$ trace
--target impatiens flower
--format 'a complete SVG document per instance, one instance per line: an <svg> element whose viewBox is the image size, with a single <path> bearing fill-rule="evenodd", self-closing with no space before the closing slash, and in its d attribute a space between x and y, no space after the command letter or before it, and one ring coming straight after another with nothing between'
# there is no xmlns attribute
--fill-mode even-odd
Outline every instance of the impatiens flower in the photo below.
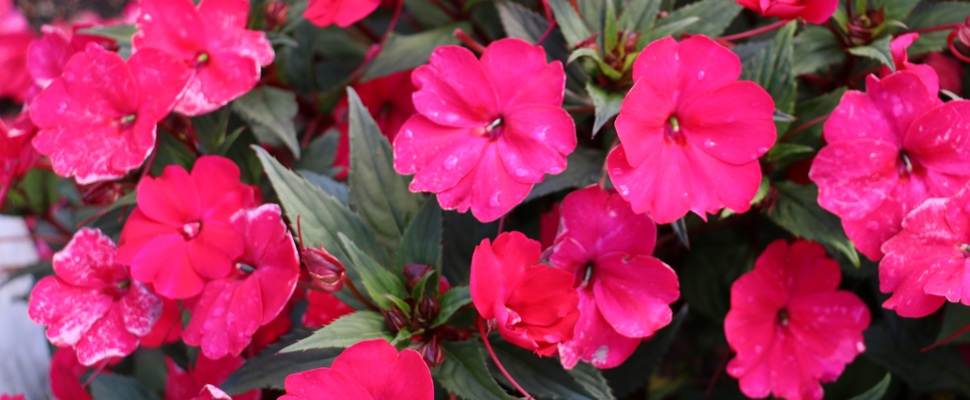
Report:
<svg viewBox="0 0 970 400"><path fill-rule="evenodd" d="M24 102L32 82L27 70L27 49L34 37L27 19L15 6L13 0L0 0L0 71L4 71L3 78L0 82L0 98L8 98L18 102Z"/></svg>
<svg viewBox="0 0 970 400"><path fill-rule="evenodd" d="M113 357L125 357L137 348L140 338L148 333L161 312L161 301L141 284L132 280L127 267L117 261L115 244L98 229L81 228L64 249L54 255L53 262L54 276L48 276L39 281L31 293L28 312L32 320L38 324L48 326L47 337L55 346L76 348L78 361L85 365L90 366Z"/></svg>
<svg viewBox="0 0 970 400"><path fill-rule="evenodd" d="M824 126L824 137L828 144L815 156L809 176L819 187L818 204L840 217L846 233L862 254L875 261L882 257L881 245L898 232L904 216L927 198L953 196L970 178L970 117L967 112L968 101L952 101L942 105L936 96L930 95L922 78L911 71L902 71L880 79L870 75L867 81L867 92L848 91Z"/></svg>
<svg viewBox="0 0 970 400"><path fill-rule="evenodd" d="M247 0L204 0L197 6L190 0L140 0L141 12L136 23L139 30L131 40L137 53L147 48L155 48L173 55L195 71L182 98L175 106L175 112L190 116L204 114L215 110L250 91L259 80L261 67L273 62L275 54L263 32L245 29L251 2Z"/></svg>
<svg viewBox="0 0 970 400"><path fill-rule="evenodd" d="M310 328L318 328L324 326L345 315L352 313L354 310L340 300L333 294L310 289L307 294L307 308L303 318L303 324Z"/></svg>
<svg viewBox="0 0 970 400"><path fill-rule="evenodd" d="M929 53L923 60L924 64L933 68L939 79L940 89L947 90L954 93L962 93L963 89L963 82L965 73L962 64L956 59L951 56L938 53Z"/></svg>
<svg viewBox="0 0 970 400"><path fill-rule="evenodd" d="M916 64L909 62L907 50L919 37L919 34L915 32L901 35L891 41L891 51L896 71L911 71L918 75L924 82L931 96L937 96L940 88L939 78L935 70L929 65ZM880 76L885 76L894 72L884 65L880 71Z"/></svg>
<svg viewBox="0 0 970 400"><path fill-rule="evenodd" d="M82 377L88 368L78 362L77 354L73 348L68 347L66 348L58 348L53 354L51 358L49 375L51 391L55 399L86 400L91 400L92 396L87 391L82 383Z"/></svg>
<svg viewBox="0 0 970 400"><path fill-rule="evenodd" d="M506 340L521 347L532 350L541 356L548 356L555 353L559 344L572 338L579 312L577 308L579 297L573 286L574 276L563 270L540 263L541 251L539 242L530 239L518 232L501 233L491 244L487 238L477 246L473 255L471 267L470 293L474 304L480 315L487 320L495 319L501 336Z"/></svg>
<svg viewBox="0 0 970 400"><path fill-rule="evenodd" d="M2 204L6 191L12 184L13 180L27 173L37 160L39 156L31 145L31 140L36 133L36 129L24 113L9 127L0 119L0 204Z"/></svg>
<svg viewBox="0 0 970 400"><path fill-rule="evenodd" d="M363 19L375 10L381 4L381 0L310 0L304 13L304 17L317 26L323 27L335 24L342 28L347 27Z"/></svg>
<svg viewBox="0 0 970 400"><path fill-rule="evenodd" d="M229 356L215 360L207 357L203 354L199 354L194 367L187 371L168 358L165 358L167 373L165 384L164 400L191 400L197 398L205 389L206 385L219 385L228 378L231 374L245 363L243 358L236 356ZM254 390L232 397L236 400L255 400L260 398L260 390Z"/></svg>
<svg viewBox="0 0 970 400"><path fill-rule="evenodd" d="M432 400L434 396L434 388L430 371L418 353L407 348L399 353L392 345L381 339L375 339L360 342L344 350L333 362L330 368L320 368L290 375L285 380L286 395L282 396L279 400L318 400L323 392L327 398L337 400L372 400L387 399L410 400Z"/></svg>
<svg viewBox="0 0 970 400"><path fill-rule="evenodd" d="M970 305L970 238L970 188L965 188L951 198L936 198L927 200L907 215L902 224L902 230L882 246L885 256L881 261L879 267L880 290L887 293L892 292L892 296L883 303L884 308L895 310L902 317L922 317L933 313L947 301ZM970 105L962 108L961 112L970 114Z"/></svg>
<svg viewBox="0 0 970 400"><path fill-rule="evenodd" d="M137 206L128 219L120 236L119 259L131 265L133 278L152 285L157 293L171 299L185 299L199 295L208 280L227 278L236 268L236 259L243 255L245 248L242 236L229 220L237 211L255 206L254 188L240 182L240 170L231 160L217 156L203 156L196 161L191 173L176 165L166 167L158 178L144 177L137 187Z"/></svg>
<svg viewBox="0 0 970 400"><path fill-rule="evenodd" d="M120 178L141 165L155 147L156 124L168 115L190 72L177 60L159 51L149 50L133 55L127 62L118 55L107 51L95 43L89 43L85 51L72 56L64 67L62 76L52 81L31 103L30 117L40 130L33 140L34 147L41 153L51 158L54 171L61 176L75 176L78 183L83 184Z"/></svg>
<svg viewBox="0 0 970 400"><path fill-rule="evenodd" d="M166 299L162 299L163 306L162 311L158 320L148 334L141 339L141 346L148 348L156 348L179 340L183 329L181 317L182 311L177 300Z"/></svg>
<svg viewBox="0 0 970 400"><path fill-rule="evenodd" d="M561 107L564 95L565 75L560 61L547 63L544 49L518 39L503 39L490 43L479 61L472 52L459 46L439 46L430 57L430 64L417 68L411 77L418 89L412 96L417 113L406 122L394 141L394 167L400 174L415 174L410 186L411 191L435 192L442 208L465 212L470 208L475 218L484 222L496 220L523 201L535 183L540 182L546 174L558 174L566 168L566 156L575 149L577 142L573 120Z"/></svg>
<svg viewBox="0 0 970 400"><path fill-rule="evenodd" d="M28 49L27 62L28 70L35 84L41 88L45 88L55 79L61 76L64 68L74 54L84 51L88 43L96 43L107 49L117 47L114 40L103 37L79 33L75 30L79 27L64 28L46 24L42 29L42 36L33 41Z"/></svg>
<svg viewBox="0 0 970 400"><path fill-rule="evenodd" d="M737 4L754 11L764 16L781 18L789 20L799 18L814 24L821 24L834 14L839 4L839 0L737 0Z"/></svg>
<svg viewBox="0 0 970 400"><path fill-rule="evenodd" d="M300 263L294 242L282 220L280 208L275 204L267 204L257 208L240 211L233 216L232 223L238 233L245 238L245 251L236 261L234 270L226 278L213 280L207 283L192 310L192 318L182 335L187 345L200 346L206 357L214 359L230 355L239 355L250 343L257 329L272 322L284 307L295 289L300 270Z"/></svg>
<svg viewBox="0 0 970 400"><path fill-rule="evenodd" d="M669 305L679 297L679 286L676 273L667 265L652 256L657 234L655 225L648 215L634 213L627 202L617 194L607 192L595 185L568 195L562 202L560 228L550 260L552 264L570 273L576 283L580 314L572 339L559 345L560 360L566 368L572 368L580 358L599 368L611 368L619 365L631 355L643 338L648 337L671 321L672 313Z"/></svg>
<svg viewBox="0 0 970 400"><path fill-rule="evenodd" d="M695 36L679 43L670 37L650 43L639 55L634 64L633 76L636 83L623 101L615 125L621 144L609 154L607 162L610 177L623 198L630 202L635 213L647 212L657 223L670 223L692 211L702 217L726 207L738 213L747 211L760 185L762 174L757 159L774 144L776 136L773 120L774 102L765 90L753 82L737 81L741 71L741 64L737 55L705 36Z"/></svg>
<svg viewBox="0 0 970 400"><path fill-rule="evenodd" d="M841 271L837 262L827 257L823 246L799 239L790 245L783 240L777 240L769 245L756 261L754 269L740 277L733 285L731 291L731 308L725 319L725 331L728 343L737 355L727 365L728 374L739 379L741 391L748 397L763 398L770 395L787 399L822 399L823 391L820 382L833 382L842 372L845 366L865 349L862 333L870 324L870 314L865 304L852 292L837 289L841 278Z"/></svg>

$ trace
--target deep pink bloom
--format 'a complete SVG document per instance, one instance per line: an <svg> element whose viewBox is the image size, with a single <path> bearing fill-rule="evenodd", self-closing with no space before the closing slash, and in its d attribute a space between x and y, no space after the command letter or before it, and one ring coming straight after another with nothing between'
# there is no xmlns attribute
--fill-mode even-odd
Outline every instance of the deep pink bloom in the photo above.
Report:
<svg viewBox="0 0 970 400"><path fill-rule="evenodd" d="M36 128L25 114L21 114L15 122L9 127L0 119L0 204L2 204L5 190L17 178L27 173L37 160L39 156L31 144L31 140L36 133Z"/></svg>
<svg viewBox="0 0 970 400"><path fill-rule="evenodd" d="M257 329L272 322L284 307L295 289L300 271L300 262L293 239L283 222L279 205L267 204L257 208L238 211L232 218L232 223L238 233L245 238L245 250L241 257L237 258L234 270L226 278L209 281L206 285L192 310L192 319L181 335L187 345L200 346L203 354L212 359L220 358L227 355L239 355L250 343Z"/></svg>
<svg viewBox="0 0 970 400"><path fill-rule="evenodd" d="M501 39L490 44L479 61L472 52L459 46L441 46L434 51L428 64L416 69L411 77L418 89L412 96L417 113L406 122L394 141L394 167L400 174L415 174L410 186L410 190L436 193L442 208L465 212L470 208L476 218L485 222L497 219L523 201L535 183L540 182L546 174L558 174L566 168L566 156L575 149L577 142L573 120L562 108L565 80L562 64L558 61L547 63L544 49L518 39Z"/></svg>
<svg viewBox="0 0 970 400"><path fill-rule="evenodd" d="M891 45L891 51L896 71L910 71L918 75L924 82L931 96L937 96L940 89L939 78L935 70L930 65L916 64L909 62L907 50L919 37L918 33L913 32L901 35L892 40ZM882 66L879 73L882 78L894 72L885 66Z"/></svg>
<svg viewBox="0 0 970 400"><path fill-rule="evenodd" d="M94 42L109 50L116 47L114 40L98 36L79 33L76 31L79 26L67 27L61 27L53 25L44 25L42 29L42 36L34 40L30 45L27 56L27 67L35 85L45 88L55 79L61 76L65 67L72 56L77 53L84 51L88 43Z"/></svg>
<svg viewBox="0 0 970 400"><path fill-rule="evenodd" d="M347 27L363 19L374 11L380 4L382 0L310 0L304 13L304 17L317 26L323 27L335 24L342 28Z"/></svg>
<svg viewBox="0 0 970 400"><path fill-rule="evenodd" d="M85 365L90 366L113 357L125 357L138 347L139 338L147 334L161 313L162 302L144 286L132 280L127 267L117 261L115 244L98 229L81 228L64 249L54 255L53 262L54 276L48 276L39 281L31 293L28 311L31 319L38 324L48 326L47 337L54 345L76 348L78 361Z"/></svg>
<svg viewBox="0 0 970 400"><path fill-rule="evenodd" d="M134 55L126 62L119 55L107 51L95 43L88 43L86 50L71 57L59 78L53 80L31 103L30 117L40 130L32 142L39 152L51 158L54 170L59 175L67 177L74 175L78 183L83 184L120 178L141 165L155 147L156 124L166 117L189 76L189 71L174 58L156 50L144 51Z"/></svg>
<svg viewBox="0 0 970 400"><path fill-rule="evenodd" d="M202 393L206 385L219 385L228 378L231 374L245 363L244 358L237 356L229 356L214 360L207 357L203 354L199 354L194 367L186 371L166 356L165 360L167 372L164 397L165 400L193 400ZM260 390L254 390L234 396L234 400L256 400L260 398Z"/></svg>
<svg viewBox="0 0 970 400"><path fill-rule="evenodd" d="M501 336L510 342L544 356L555 354L558 345L571 339L579 314L577 307L579 296L573 286L574 280L573 275L563 270L540 263L541 251L539 242L530 239L518 232L507 232L499 235L491 244L486 238L475 249L472 260L470 282L470 291L473 302L480 315L486 320L495 319Z"/></svg>
<svg viewBox="0 0 970 400"><path fill-rule="evenodd" d="M867 81L867 92L848 91L823 127L827 144L814 159L809 176L819 187L819 205L841 217L845 232L862 254L875 261L882 257L880 246L899 231L904 215L928 198L950 196L959 190L970 178L970 120L967 101L952 101L942 105L938 98L930 95L923 80L913 72L902 71L880 79L870 75Z"/></svg>
<svg viewBox="0 0 970 400"><path fill-rule="evenodd" d="M340 300L333 294L310 289L307 294L307 308L303 318L303 324L310 328L318 328L324 326L345 315L352 313L354 310Z"/></svg>
<svg viewBox="0 0 970 400"><path fill-rule="evenodd" d="M66 348L59 348L54 351L51 360L49 374L51 391L55 399L88 400L93 399L87 391L82 383L82 377L88 368L79 363L76 352L73 348L68 347Z"/></svg>
<svg viewBox="0 0 970 400"><path fill-rule="evenodd" d="M434 399L434 387L429 369L417 352L410 349L403 350L399 353L392 345L381 339L375 339L360 342L346 349L335 359L330 368L320 368L290 375L285 380L286 395L282 396L279 400L309 400L318 399L325 392L330 399L365 400L371 399L430 400Z"/></svg>
<svg viewBox="0 0 970 400"><path fill-rule="evenodd" d="M761 398L771 395L788 399L822 399L823 391L820 382L833 382L842 372L845 366L865 349L862 333L870 324L870 314L865 304L852 292L837 289L841 279L841 271L837 262L827 257L823 246L800 239L789 245L785 240L777 240L769 245L756 261L753 270L741 276L733 285L731 291L731 308L725 319L725 332L729 345L738 354L728 363L727 372L740 381L741 392L750 397Z"/></svg>
<svg viewBox="0 0 970 400"><path fill-rule="evenodd" d="M230 219L238 210L255 207L254 188L240 182L240 170L231 160L217 156L203 156L196 161L191 173L176 165L166 167L161 176L156 178L144 177L137 187L137 206L127 220L119 240L119 259L131 265L133 278L146 283L152 282L155 292L171 299L185 299L198 295L207 281L225 278L235 269L236 261L244 252L244 237L230 224Z"/></svg>
<svg viewBox="0 0 970 400"><path fill-rule="evenodd" d="M34 37L26 18L15 6L12 0L0 0L0 71L4 71L3 78L0 82L0 98L9 98L22 103L26 97L32 82L27 70L27 49Z"/></svg>
<svg viewBox="0 0 970 400"><path fill-rule="evenodd" d="M760 185L762 174L757 159L775 143L776 135L773 120L774 102L765 90L753 82L738 80L742 66L737 55L706 36L695 36L679 43L670 37L652 42L636 58L633 73L635 84L624 100L615 124L621 144L608 155L609 175L623 198L630 202L636 213L646 212L658 223L670 223L692 211L702 217L726 207L738 213L746 212Z"/></svg>
<svg viewBox="0 0 970 400"><path fill-rule="evenodd" d="M754 11L764 16L781 18L789 20L799 18L814 24L821 24L834 14L839 4L839 0L737 0L737 4Z"/></svg>
<svg viewBox="0 0 970 400"><path fill-rule="evenodd" d="M231 397L223 391L217 387L210 384L206 384L201 390L199 394L191 400L232 400L232 397Z"/></svg>
<svg viewBox="0 0 970 400"><path fill-rule="evenodd" d="M929 53L923 60L924 64L929 66L934 69L939 79L940 89L947 90L954 93L962 93L963 89L963 81L965 73L962 65L959 60L951 56L938 53Z"/></svg>
<svg viewBox="0 0 970 400"><path fill-rule="evenodd" d="M141 339L141 346L148 348L156 348L160 346L178 341L180 339L183 328L181 316L182 316L182 310L177 300L174 300L162 298L163 307L160 316L149 333Z"/></svg>
<svg viewBox="0 0 970 400"><path fill-rule="evenodd" d="M573 275L578 296L580 316L574 331L573 339L559 344L561 363L567 368L572 368L580 358L599 368L611 368L619 365L631 355L641 341L669 323L672 317L670 306L679 296L679 284L674 270L652 255L657 236L655 223L646 214L635 214L628 203L617 194L607 192L595 185L569 194L562 202L560 228L550 259L552 264Z"/></svg>
<svg viewBox="0 0 970 400"><path fill-rule="evenodd" d="M138 18L137 26L140 31L134 35L132 43L137 53L147 48L155 48L173 55L195 71L181 99L175 106L175 111L190 116L204 114L215 110L250 91L259 80L261 68L273 62L275 55L272 47L262 31L247 30L246 26L250 5L249 0L204 0L197 6L190 0L140 0L141 13Z"/></svg>
<svg viewBox="0 0 970 400"><path fill-rule="evenodd" d="M970 219L967 214L970 209L970 188L965 188L950 198L936 198L927 200L907 215L902 224L902 230L882 246L885 256L879 264L880 290L887 293L892 292L892 296L882 305L886 308L895 310L902 317L922 317L933 313L947 301L970 305L970 264ZM970 107L964 107L963 112L970 113Z"/></svg>

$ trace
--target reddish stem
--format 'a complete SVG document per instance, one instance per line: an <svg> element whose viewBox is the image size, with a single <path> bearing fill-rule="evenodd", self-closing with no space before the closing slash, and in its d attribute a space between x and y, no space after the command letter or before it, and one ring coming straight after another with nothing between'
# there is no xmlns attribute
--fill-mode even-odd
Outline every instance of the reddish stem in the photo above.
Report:
<svg viewBox="0 0 970 400"><path fill-rule="evenodd" d="M784 142L792 137L797 134L818 124L826 121L831 114L826 114L812 119L792 129L788 132L782 137L781 142Z"/></svg>
<svg viewBox="0 0 970 400"><path fill-rule="evenodd" d="M479 54L483 54L486 48L466 34L462 29L456 28L453 34L455 37L474 51Z"/></svg>
<svg viewBox="0 0 970 400"><path fill-rule="evenodd" d="M950 335L936 343L921 349L921 352L926 352L940 346L946 344L967 332L970 331L970 324L968 324L956 332Z"/></svg>
<svg viewBox="0 0 970 400"><path fill-rule="evenodd" d="M548 27L543 33L537 40L535 44L537 46L544 42L556 27L558 22L553 18L552 12L547 0L542 0L542 5L544 9L545 15L548 25Z"/></svg>
<svg viewBox="0 0 970 400"><path fill-rule="evenodd" d="M938 26L919 28L909 31L909 33L929 33L933 32L955 30L966 24L962 23L956 23L954 24L944 25Z"/></svg>
<svg viewBox="0 0 970 400"><path fill-rule="evenodd" d="M718 41L725 42L729 42L750 37L756 35L774 30L783 26L787 24L791 20L781 20L774 23L757 28L747 31L731 35L723 36L717 39Z"/></svg>
<svg viewBox="0 0 970 400"><path fill-rule="evenodd" d="M704 399L708 399L712 391L715 384L719 378L721 374L722 370L724 370L732 351L728 348L723 356L715 373L708 385L708 386L705 392Z"/></svg>
<svg viewBox="0 0 970 400"><path fill-rule="evenodd" d="M350 279L345 275L342 278L344 283L355 297L369 308L374 311L379 311L379 308L366 299L361 294Z"/></svg>
<svg viewBox="0 0 970 400"><path fill-rule="evenodd" d="M404 0L397 0L395 7L394 12L386 30L381 39L380 43L383 45L387 40L389 36L394 30L398 22L402 12L404 3Z"/></svg>
<svg viewBox="0 0 970 400"><path fill-rule="evenodd" d="M508 372L501 362L498 359L487 337L487 332L486 332L483 319L479 317L476 321L476 325L482 339L482 341L487 351L499 370L503 375L514 387L517 390L528 399L534 400L534 397L529 394Z"/></svg>

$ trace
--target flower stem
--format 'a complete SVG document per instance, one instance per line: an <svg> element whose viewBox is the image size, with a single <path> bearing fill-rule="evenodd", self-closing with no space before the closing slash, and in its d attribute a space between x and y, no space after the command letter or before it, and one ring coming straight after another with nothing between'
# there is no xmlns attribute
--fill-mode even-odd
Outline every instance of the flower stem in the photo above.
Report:
<svg viewBox="0 0 970 400"><path fill-rule="evenodd" d="M534 400L534 397L532 396L523 388L518 383L508 372L503 365L498 359L487 337L487 333L485 330L484 321L480 316L476 321L476 325L482 339L482 341L487 351L499 370L519 392L528 399Z"/></svg>
<svg viewBox="0 0 970 400"><path fill-rule="evenodd" d="M538 46L541 45L557 26L557 21L553 18L551 8L547 0L542 0L541 2L545 12L545 16L548 24L548 27L538 39L534 44Z"/></svg>
<svg viewBox="0 0 970 400"><path fill-rule="evenodd" d="M929 33L933 32L954 30L958 29L966 23L956 23L952 24L913 29L908 33Z"/></svg>
<svg viewBox="0 0 970 400"><path fill-rule="evenodd" d="M372 310L377 311L380 309L361 295L361 294L355 286L353 282L345 274L342 279L344 283L350 290L355 297L369 308Z"/></svg>
<svg viewBox="0 0 970 400"><path fill-rule="evenodd" d="M968 324L956 332L937 342L921 349L921 352L926 352L935 348L941 346L950 342L970 330L970 324Z"/></svg>
<svg viewBox="0 0 970 400"><path fill-rule="evenodd" d="M774 23L760 27L747 31L731 35L723 36L717 39L718 41L725 42L729 42L750 37L756 35L774 30L783 26L787 24L791 20L781 20Z"/></svg>
<svg viewBox="0 0 970 400"><path fill-rule="evenodd" d="M486 48L466 34L462 29L456 28L453 35L463 43L474 51L479 54L483 54Z"/></svg>

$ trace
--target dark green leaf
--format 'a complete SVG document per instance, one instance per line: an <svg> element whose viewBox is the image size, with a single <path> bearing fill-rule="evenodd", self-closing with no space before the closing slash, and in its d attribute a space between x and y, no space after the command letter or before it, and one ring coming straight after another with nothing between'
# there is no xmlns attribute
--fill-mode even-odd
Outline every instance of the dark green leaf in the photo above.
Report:
<svg viewBox="0 0 970 400"><path fill-rule="evenodd" d="M796 144L786 143L776 143L764 157L765 161L774 162L789 156L796 155L809 154L815 151L813 147Z"/></svg>
<svg viewBox="0 0 970 400"><path fill-rule="evenodd" d="M211 154L214 150L219 148L221 143L226 139L230 114L230 110L227 106L216 111L192 118L192 122L199 140L206 152Z"/></svg>
<svg viewBox="0 0 970 400"><path fill-rule="evenodd" d="M702 0L678 9L660 21L657 25L657 29L693 17L699 18L699 22L690 24L684 31L675 33L679 34L686 33L706 35L712 37L717 37L721 35L743 8L734 1L710 0Z"/></svg>
<svg viewBox="0 0 970 400"><path fill-rule="evenodd" d="M878 400L883 399L889 386L891 382L891 374L887 373L885 377L877 384L865 392L850 399L851 400Z"/></svg>
<svg viewBox="0 0 970 400"><path fill-rule="evenodd" d="M794 75L800 75L819 72L824 68L844 62L846 57L839 40L826 28L818 26L811 26L795 37L795 48L799 49L794 54Z"/></svg>
<svg viewBox="0 0 970 400"><path fill-rule="evenodd" d="M616 398L600 370L589 364L583 363L579 363L572 369L567 372L596 399L602 399L611 400Z"/></svg>
<svg viewBox="0 0 970 400"><path fill-rule="evenodd" d="M692 17L688 17L657 26L650 31L644 34L638 39L637 44L638 48L642 48L654 40L661 39L668 36L678 37L687 32L690 27L700 22L702 18L694 16Z"/></svg>
<svg viewBox="0 0 970 400"><path fill-rule="evenodd" d="M817 203L818 191L814 185L802 186L787 181L777 183L775 187L778 193L778 199L775 205L768 213L768 217L775 223L796 236L820 243L845 255L852 264L858 267L860 263L859 255L852 243L845 235L838 217L823 209Z"/></svg>
<svg viewBox="0 0 970 400"><path fill-rule="evenodd" d="M876 0L875 9L882 9L885 14L885 18L888 20L904 20L910 13L920 2L920 0Z"/></svg>
<svg viewBox="0 0 970 400"><path fill-rule="evenodd" d="M440 384L450 392L456 394L461 398L473 400L504 400L513 399L495 381L490 374L482 351L477 342L471 340L462 342L444 342L442 346L445 356L445 362L439 366L432 369L432 374L436 382Z"/></svg>
<svg viewBox="0 0 970 400"><path fill-rule="evenodd" d="M625 5L619 18L619 25L620 29L630 32L644 32L650 30L654 24L661 4L661 0L626 0Z"/></svg>
<svg viewBox="0 0 970 400"><path fill-rule="evenodd" d="M943 2L931 3L919 8L904 21L905 25L912 29L926 28L964 22L970 12L970 2L960 1L962 2ZM948 31L935 32L921 33L919 38L908 50L909 54L917 55L945 50Z"/></svg>
<svg viewBox="0 0 970 400"><path fill-rule="evenodd" d="M556 20L570 48L587 39L593 35L580 16L572 6L568 0L549 0L549 4L552 10Z"/></svg>
<svg viewBox="0 0 970 400"><path fill-rule="evenodd" d="M809 127L802 129L802 132L792 138L799 144L810 146L816 146L820 143L825 119L836 108L847 89L843 86L829 93L803 101L799 101L796 107L796 118L799 124L814 124Z"/></svg>
<svg viewBox="0 0 970 400"><path fill-rule="evenodd" d="M959 303L947 303L944 307L945 310L941 329L935 340L937 342L943 341L966 327L970 324L970 307ZM960 335L950 339L948 343L966 343L970 342L970 332L965 332Z"/></svg>
<svg viewBox="0 0 970 400"><path fill-rule="evenodd" d="M531 43L535 43L548 28L548 24L543 17L530 10L518 3L513 2L509 0L499 0L496 4L503 27L508 37L523 39Z"/></svg>
<svg viewBox="0 0 970 400"><path fill-rule="evenodd" d="M670 324L659 331L645 344L641 344L628 360L618 367L602 371L604 375L610 382L612 388L621 398L650 382L650 378L654 373L676 337L688 312L688 306L684 305L674 316Z"/></svg>
<svg viewBox="0 0 970 400"><path fill-rule="evenodd" d="M470 264L475 247L479 245L484 238L493 238L497 233L498 221L485 224L480 222L470 213L458 213L454 211L445 211L443 221L442 274L452 285L468 284L470 273Z"/></svg>
<svg viewBox="0 0 970 400"><path fill-rule="evenodd" d="M390 144L382 134L369 112L353 89L348 87L350 152L350 204L376 234L378 240L390 251L395 251L409 220L416 214L421 205L421 197L408 189L409 178L398 174L393 167L393 151Z"/></svg>
<svg viewBox="0 0 970 400"><path fill-rule="evenodd" d="M937 324L927 319L909 319L898 317L893 311L884 311L884 320L871 326L864 332L866 351L861 355L890 371L894 376L905 381L916 394L926 394L943 391L957 392L960 397L970 397L970 371L958 352L950 348L937 348L924 352L920 349L931 344L932 336L937 328Z"/></svg>
<svg viewBox="0 0 970 400"><path fill-rule="evenodd" d="M129 377L113 374L99 374L91 383L90 387L93 398L100 400L148 400L157 398L149 393L148 390L137 381Z"/></svg>
<svg viewBox="0 0 970 400"><path fill-rule="evenodd" d="M450 23L452 19L442 9L427 0L404 0L405 5L409 12L408 14L413 16L417 19L421 26L430 27L438 27ZM437 3L444 7L454 11L445 3Z"/></svg>
<svg viewBox="0 0 970 400"><path fill-rule="evenodd" d="M586 83L586 89L593 102L595 110L595 120L591 137L595 137L603 126L619 113L621 104L624 98L623 93L611 93L597 86L591 82Z"/></svg>
<svg viewBox="0 0 970 400"><path fill-rule="evenodd" d="M335 129L330 129L323 135L313 139L303 151L303 157L294 165L294 169L298 169L307 170L320 175L334 176L337 172L333 166L341 133Z"/></svg>
<svg viewBox="0 0 970 400"><path fill-rule="evenodd" d="M78 30L78 33L93 35L104 37L114 40L122 44L126 43L131 44L132 36L139 30L133 25L114 25L110 26L104 26L87 28Z"/></svg>
<svg viewBox="0 0 970 400"><path fill-rule="evenodd" d="M432 323L432 327L436 327L445 323L462 307L471 303L471 298L468 286L458 286L450 289L443 294L440 300L441 310Z"/></svg>
<svg viewBox="0 0 970 400"><path fill-rule="evenodd" d="M299 170L298 173L307 180L338 200L343 205L349 205L350 188L345 184L337 181L325 175L317 174L313 172L303 170Z"/></svg>
<svg viewBox="0 0 970 400"><path fill-rule="evenodd" d="M869 58L877 61L894 71L895 71L895 65L890 47L891 36L887 35L874 41L870 44L865 46L858 46L847 49L849 52L855 55Z"/></svg>
<svg viewBox="0 0 970 400"><path fill-rule="evenodd" d="M605 4L603 19L601 23L602 28L598 30L600 33L603 41L602 48L607 50L616 48L616 45L619 38L615 6L613 0L602 1L600 0L586 0L587 2L591 1L595 1L601 4ZM594 25L588 24L586 24L592 26Z"/></svg>
<svg viewBox="0 0 970 400"><path fill-rule="evenodd" d="M517 382L532 395L542 399L594 399L594 397L565 370L557 359L552 357L539 357L532 352L504 341L496 341L493 346L500 361ZM500 374L491 362L493 376L510 385Z"/></svg>
<svg viewBox="0 0 970 400"><path fill-rule="evenodd" d="M681 291L683 298L691 307L692 314L699 313L706 316L712 321L721 322L729 309L730 301L730 288L736 278L752 265L757 254L752 251L752 245L747 237L730 230L721 230L696 234L693 247L678 270L678 275L692 278L681 280Z"/></svg>
<svg viewBox="0 0 970 400"><path fill-rule="evenodd" d="M525 201L530 201L558 191L570 188L578 188L587 186L598 181L601 173L604 161L603 156L600 152L592 149L578 148L566 158L568 163L566 170L558 175L548 176L541 183L537 184L526 198Z"/></svg>
<svg viewBox="0 0 970 400"><path fill-rule="evenodd" d="M300 150L294 120L298 110L295 94L279 88L264 86L259 86L233 102L232 109L252 126L253 132L261 143L267 143L273 145L282 144L289 148L296 158L300 158Z"/></svg>
<svg viewBox="0 0 970 400"><path fill-rule="evenodd" d="M683 218L678 219L670 224L671 228L675 233L678 239L685 248L690 248L690 242L688 233L688 229L686 225L686 217L681 217Z"/></svg>
<svg viewBox="0 0 970 400"><path fill-rule="evenodd" d="M426 199L424 204L410 223L405 231L396 254L395 265L398 269L412 263L436 266L440 265L443 222L442 212L435 197L431 196Z"/></svg>
<svg viewBox="0 0 970 400"><path fill-rule="evenodd" d="M260 352L257 356L247 360L245 364L230 375L225 381L220 384L220 388L228 394L237 395L256 389L268 388L283 389L285 378L291 374L318 368L329 367L333 361L344 349L338 348L313 349L296 352L280 353L283 348L293 344L300 338L306 337L310 332L303 328L282 337L276 342Z"/></svg>
<svg viewBox="0 0 970 400"><path fill-rule="evenodd" d="M382 309L389 309L391 302L387 295L403 298L407 296L404 286L395 274L391 272L361 250L347 237L343 233L337 232L345 251L351 259L351 263L347 266L348 270L353 269L359 274L362 282L370 298Z"/></svg>
<svg viewBox="0 0 970 400"><path fill-rule="evenodd" d="M794 54L792 41L798 22L791 22L779 30L770 45L766 46L751 60L743 65L741 79L754 81L767 90L774 100L776 109L787 114L794 113L795 101L797 92L796 77L793 71ZM779 123L777 133L781 136L787 129L787 123Z"/></svg>
<svg viewBox="0 0 970 400"><path fill-rule="evenodd" d="M415 68L426 63L436 47L458 43L458 40L452 35L456 28L469 29L466 23L461 24L453 24L410 35L400 35L393 32L385 43L381 52L366 69L364 81L388 75L396 72Z"/></svg>
<svg viewBox="0 0 970 400"><path fill-rule="evenodd" d="M614 6L614 0L575 0L579 10L579 13L584 24L592 34L597 34L597 45L601 48L609 48L603 47L608 15L607 6ZM615 18L615 9L614 11L614 20Z"/></svg>
<svg viewBox="0 0 970 400"><path fill-rule="evenodd" d="M385 325L385 319L382 314L374 311L365 310L356 312L344 316L317 330L311 335L285 347L279 352L288 353L317 349L336 348L346 348L360 341L381 338L390 341L393 337Z"/></svg>

